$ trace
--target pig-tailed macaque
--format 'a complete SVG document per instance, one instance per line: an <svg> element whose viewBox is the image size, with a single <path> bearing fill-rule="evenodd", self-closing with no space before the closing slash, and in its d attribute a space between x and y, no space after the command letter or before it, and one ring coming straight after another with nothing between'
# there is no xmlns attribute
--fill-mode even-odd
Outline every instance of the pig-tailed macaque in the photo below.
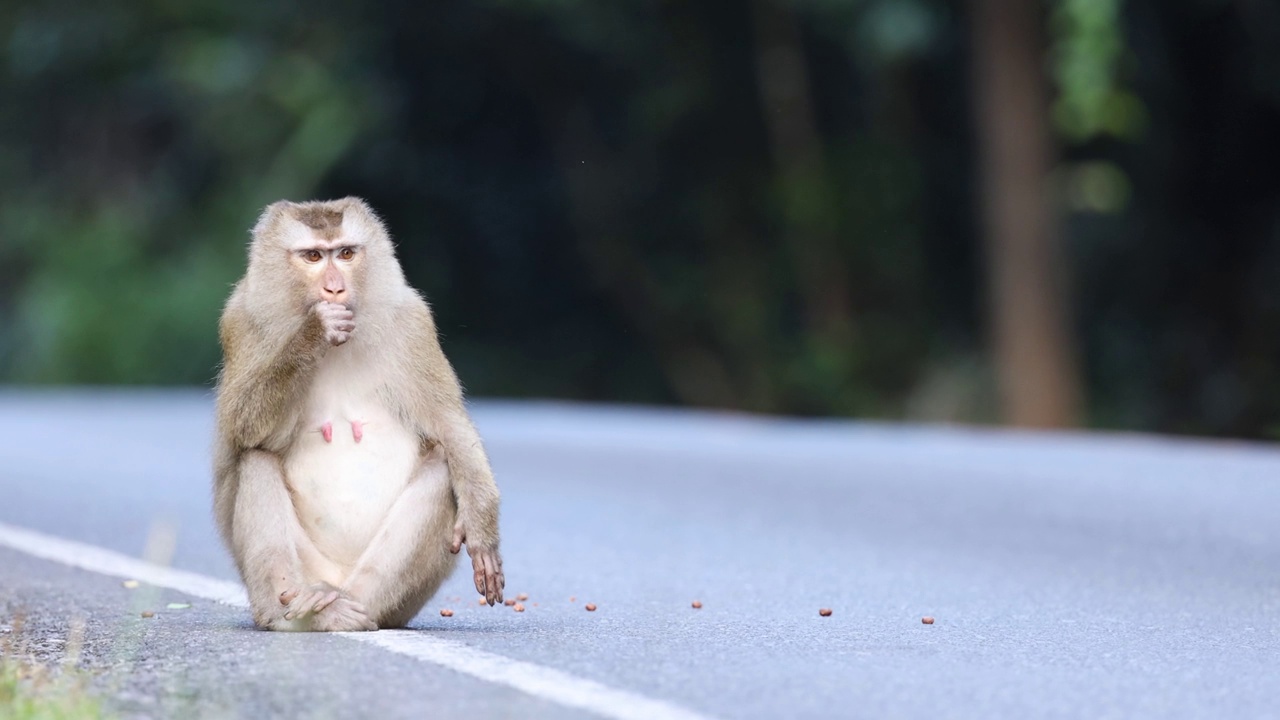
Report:
<svg viewBox="0 0 1280 720"><path fill-rule="evenodd" d="M328 202L278 202L265 209L253 230L247 271L230 296L219 323L223 360L217 390L214 506L219 528L247 589L256 625L275 630L353 631L405 626L455 568L457 554L464 543L472 560L475 587L490 606L503 601L504 582L498 531L499 494L483 446L466 410L459 381L441 349L429 305L405 281L386 228L362 199L347 198Z"/></svg>

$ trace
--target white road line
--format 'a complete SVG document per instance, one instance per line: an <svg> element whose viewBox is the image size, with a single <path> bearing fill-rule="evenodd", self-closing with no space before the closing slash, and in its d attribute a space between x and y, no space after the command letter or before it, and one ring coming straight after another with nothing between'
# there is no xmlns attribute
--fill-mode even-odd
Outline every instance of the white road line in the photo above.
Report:
<svg viewBox="0 0 1280 720"><path fill-rule="evenodd" d="M390 651L434 664L493 683L507 686L536 697L618 720L657 718L676 720L709 720L706 716L663 702L611 687L557 670L483 651L458 642L434 637L422 631L405 630L385 631L368 633L338 633L343 637L372 644ZM244 588L239 584L158 565L102 548L0 523L0 545L40 558L105 575L135 580L236 607L248 607Z"/></svg>

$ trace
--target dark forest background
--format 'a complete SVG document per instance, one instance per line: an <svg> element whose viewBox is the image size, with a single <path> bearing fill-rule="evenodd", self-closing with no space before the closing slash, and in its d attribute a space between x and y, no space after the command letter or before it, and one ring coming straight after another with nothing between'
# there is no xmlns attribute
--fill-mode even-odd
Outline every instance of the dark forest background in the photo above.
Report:
<svg viewBox="0 0 1280 720"><path fill-rule="evenodd" d="M749 2L470 0L287 3L232 0L51 1L0 6L0 383L210 385L219 359L215 326L222 301L244 267L248 228L269 201L363 195L388 221L409 279L432 300L448 352L473 396L543 397L699 406L804 415L1105 428L1250 437L1280 435L1280 3L1261 0L756 0Z"/></svg>

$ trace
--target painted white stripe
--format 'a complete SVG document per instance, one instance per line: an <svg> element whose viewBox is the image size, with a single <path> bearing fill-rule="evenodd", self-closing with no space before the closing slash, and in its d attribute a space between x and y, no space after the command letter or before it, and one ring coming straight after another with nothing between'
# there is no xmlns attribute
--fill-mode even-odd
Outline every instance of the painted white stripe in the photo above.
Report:
<svg viewBox="0 0 1280 720"><path fill-rule="evenodd" d="M614 688L557 670L483 651L458 642L434 637L422 631L404 630L385 630L371 633L334 633L493 683L507 686L536 697L618 720L657 718L676 720L710 720L706 716L657 700ZM244 588L239 584L158 565L102 548L0 523L0 545L43 559L105 575L138 581L237 607L248 607Z"/></svg>

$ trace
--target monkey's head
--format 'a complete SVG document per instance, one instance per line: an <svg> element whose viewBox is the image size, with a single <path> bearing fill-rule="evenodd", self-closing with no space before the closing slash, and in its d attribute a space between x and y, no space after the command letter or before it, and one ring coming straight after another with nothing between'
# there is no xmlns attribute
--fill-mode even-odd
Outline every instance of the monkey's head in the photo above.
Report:
<svg viewBox="0 0 1280 720"><path fill-rule="evenodd" d="M321 300L353 308L378 304L377 293L404 287L404 281L387 231L374 212L359 198L349 197L337 200L296 203L288 201L276 202L266 208L254 229L247 280L250 292L260 297L271 296L305 310Z"/></svg>

